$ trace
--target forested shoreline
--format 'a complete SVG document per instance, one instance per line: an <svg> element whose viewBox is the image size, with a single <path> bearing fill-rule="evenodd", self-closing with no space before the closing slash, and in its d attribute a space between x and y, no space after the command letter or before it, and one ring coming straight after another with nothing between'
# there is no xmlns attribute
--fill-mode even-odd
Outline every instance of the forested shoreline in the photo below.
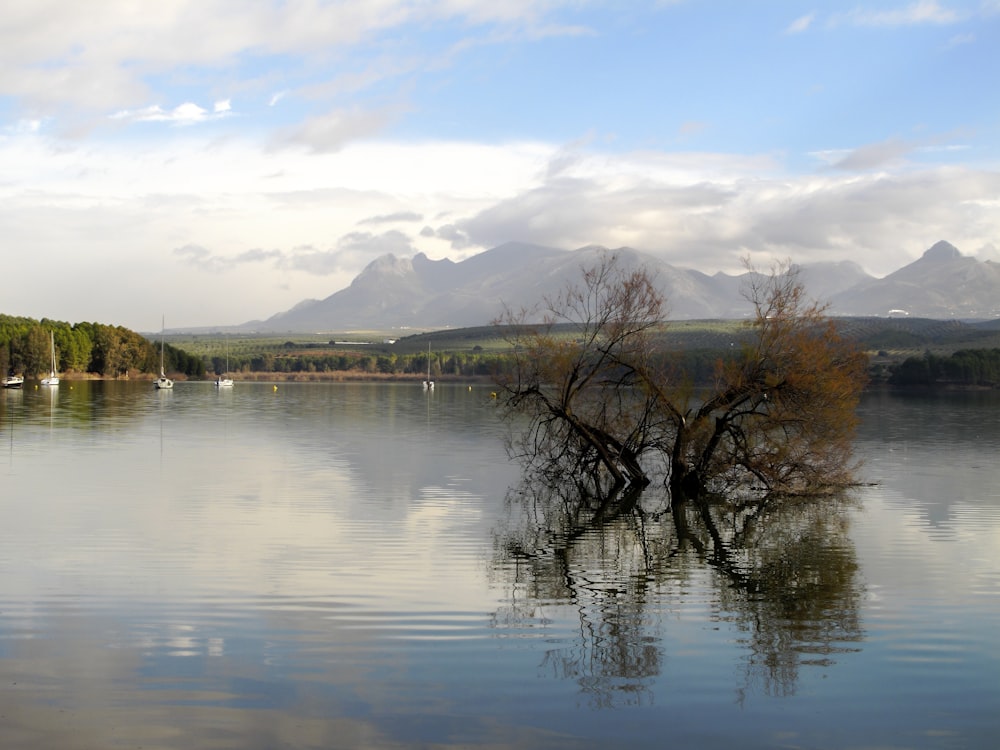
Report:
<svg viewBox="0 0 1000 750"><path fill-rule="evenodd" d="M510 370L515 354L496 347L493 327L414 335L395 342L374 343L269 341L220 335L192 339L191 351L169 343L164 344L165 370L183 379L200 379L228 372L247 380L410 380L425 377L428 371L435 380L488 381ZM58 372L69 378L117 378L154 376L160 370L160 342L123 327L92 322L70 323L44 318L40 320L0 314L0 372L37 376L48 372L50 357L49 331L54 335ZM921 354L887 359L861 340L861 349L869 349L871 383L902 388L1000 388L1000 347L963 347L949 353L936 353L928 349ZM685 348L664 341L663 355L694 382L710 380L717 362L728 355L725 335L714 334L716 338Z"/></svg>
<svg viewBox="0 0 1000 750"><path fill-rule="evenodd" d="M0 315L0 373L14 372L29 377L48 372L50 368L50 331L55 343L57 372L69 375L119 378L139 374L159 372L161 347L144 336L124 327L88 322L72 324L43 318L39 321L30 318ZM197 378L205 375L204 360L167 344L164 348L164 369Z"/></svg>
<svg viewBox="0 0 1000 750"><path fill-rule="evenodd" d="M957 351L948 356L942 356L927 352L921 357L909 357L895 367L887 381L889 385L905 387L910 386L937 387L984 387L995 388L1000 387L1000 347L990 349L965 349Z"/></svg>

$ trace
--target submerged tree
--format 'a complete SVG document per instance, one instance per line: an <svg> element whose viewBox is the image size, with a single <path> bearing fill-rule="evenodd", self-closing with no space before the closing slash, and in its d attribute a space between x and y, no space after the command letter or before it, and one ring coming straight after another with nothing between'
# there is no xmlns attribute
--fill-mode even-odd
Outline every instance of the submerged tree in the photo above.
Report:
<svg viewBox="0 0 1000 750"><path fill-rule="evenodd" d="M516 353L514 372L498 381L500 402L507 414L529 418L516 449L534 468L586 480L600 492L625 484L647 484L652 471L662 465L675 501L697 496L728 483L774 490L803 492L845 483L850 477L851 440L856 422L854 412L866 376L865 357L837 333L823 306L809 301L795 271L786 265L775 266L769 275L760 275L747 263L750 281L745 293L754 308L738 350L719 357L711 384L696 384L656 343L665 303L650 273L644 268L624 269L614 255L607 255L558 297L545 299L545 322L539 326L528 326L529 311L509 312L500 320Z"/></svg>
<svg viewBox="0 0 1000 750"><path fill-rule="evenodd" d="M509 414L526 415L529 421L514 450L536 470L558 474L570 473L593 479L599 489L605 476L613 487L630 483L647 484L649 478L639 459L653 448L656 433L650 421L658 417L654 402L658 395L641 387L638 377L650 354L650 333L663 316L663 299L645 269L623 269L613 256L606 256L596 266L583 270L581 284L569 286L555 298L545 298L544 322L537 326L527 324L534 311L507 311L500 321L514 352L514 365L509 373L498 377L502 405Z"/></svg>
<svg viewBox="0 0 1000 750"><path fill-rule="evenodd" d="M700 495L710 483L729 480L744 485L748 479L768 490L805 492L844 484L850 480L852 439L857 422L855 411L866 377L866 356L839 334L825 307L808 299L795 271L785 265L775 267L768 276L759 275L747 264L750 280L746 295L754 308L746 336L736 356L718 360L713 384L702 391L680 396L660 372L651 372L642 381L658 393L657 406L664 410L672 426L661 447L671 454L671 490L683 496Z"/></svg>

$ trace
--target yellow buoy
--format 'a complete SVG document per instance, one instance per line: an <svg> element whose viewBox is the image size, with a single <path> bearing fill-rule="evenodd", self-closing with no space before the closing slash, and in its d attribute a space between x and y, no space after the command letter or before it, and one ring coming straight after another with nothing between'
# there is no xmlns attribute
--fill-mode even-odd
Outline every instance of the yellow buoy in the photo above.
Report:
<svg viewBox="0 0 1000 750"><path fill-rule="evenodd" d="M277 391L277 385L274 385L273 387L273 391Z"/></svg>

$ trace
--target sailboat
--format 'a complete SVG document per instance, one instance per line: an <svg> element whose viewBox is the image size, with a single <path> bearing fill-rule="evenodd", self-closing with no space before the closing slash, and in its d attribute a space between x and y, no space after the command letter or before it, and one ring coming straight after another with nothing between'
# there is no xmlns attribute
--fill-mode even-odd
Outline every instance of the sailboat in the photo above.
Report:
<svg viewBox="0 0 1000 750"><path fill-rule="evenodd" d="M174 384L172 380L166 377L164 369L164 344L165 320L161 324L161 362L160 375L154 383L154 387L161 390L172 389Z"/></svg>
<svg viewBox="0 0 1000 750"><path fill-rule="evenodd" d="M224 374L218 377L215 382L216 387L234 387L234 380L228 376L229 372L229 351L228 336L226 339L226 369Z"/></svg>
<svg viewBox="0 0 1000 750"><path fill-rule="evenodd" d="M54 345L54 331L50 331L50 341L51 363L50 372L49 376L41 380L41 386L58 386L60 381L60 380L56 372L56 361Z"/></svg>
<svg viewBox="0 0 1000 750"><path fill-rule="evenodd" d="M425 390L433 390L434 386L434 382L431 378L431 367L430 354L431 352L430 343L428 343L427 376L427 378L423 382L423 386Z"/></svg>

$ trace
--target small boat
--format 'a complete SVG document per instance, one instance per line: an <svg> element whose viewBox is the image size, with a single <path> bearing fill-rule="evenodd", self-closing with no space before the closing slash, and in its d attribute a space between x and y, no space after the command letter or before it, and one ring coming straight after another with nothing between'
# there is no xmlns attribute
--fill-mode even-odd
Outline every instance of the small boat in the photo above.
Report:
<svg viewBox="0 0 1000 750"><path fill-rule="evenodd" d="M229 368L229 357L228 336L226 342L226 372L218 377L215 382L215 386L221 388L230 388L234 386L234 380L228 376Z"/></svg>
<svg viewBox="0 0 1000 750"><path fill-rule="evenodd" d="M431 352L430 343L428 345L427 377L423 382L423 388L426 390L434 390L434 382L431 378L431 365L430 356Z"/></svg>
<svg viewBox="0 0 1000 750"><path fill-rule="evenodd" d="M154 388L162 390L172 389L174 384L172 380L166 377L164 367L164 340L165 320L161 324L161 362L160 375L154 383Z"/></svg>
<svg viewBox="0 0 1000 750"><path fill-rule="evenodd" d="M51 362L50 372L49 376L41 380L41 386L58 386L60 381L60 380L56 372L56 361L54 345L54 331L50 331L50 340Z"/></svg>
<svg viewBox="0 0 1000 750"><path fill-rule="evenodd" d="M2 383L3 388L20 388L23 386L24 380L23 376L11 374L3 378Z"/></svg>

